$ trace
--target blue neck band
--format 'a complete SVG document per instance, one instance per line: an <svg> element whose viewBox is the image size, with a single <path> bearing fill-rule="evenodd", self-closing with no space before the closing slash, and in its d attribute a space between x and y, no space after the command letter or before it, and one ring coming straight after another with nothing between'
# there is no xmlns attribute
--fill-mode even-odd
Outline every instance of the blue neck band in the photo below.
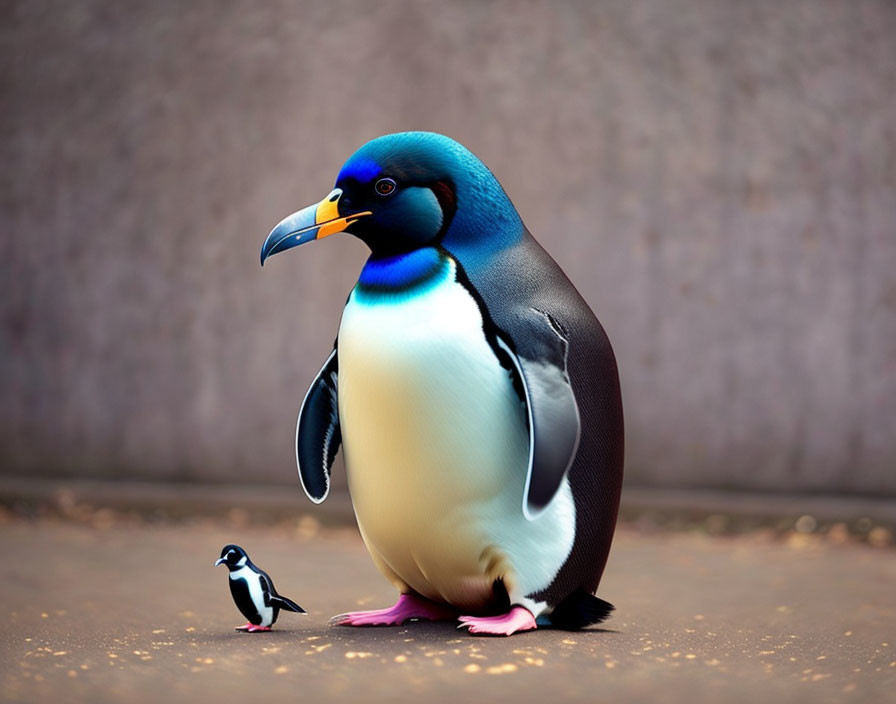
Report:
<svg viewBox="0 0 896 704"><path fill-rule="evenodd" d="M434 248L423 248L407 253L378 259L370 258L363 268L354 291L357 299L364 303L392 300L395 296L402 298L413 297L428 290L433 286L444 280L450 269L450 261L448 257Z"/></svg>

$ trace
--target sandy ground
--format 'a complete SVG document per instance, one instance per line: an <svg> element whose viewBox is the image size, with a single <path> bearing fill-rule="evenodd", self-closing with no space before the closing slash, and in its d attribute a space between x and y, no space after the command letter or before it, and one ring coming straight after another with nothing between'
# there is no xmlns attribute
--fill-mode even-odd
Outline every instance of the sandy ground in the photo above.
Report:
<svg viewBox="0 0 896 704"><path fill-rule="evenodd" d="M765 532L717 538L691 531L645 534L626 527L619 532L599 594L618 608L603 628L573 633L545 630L504 638L473 637L447 623L359 629L327 626L328 617L347 609L384 607L395 599L391 587L377 574L354 528L321 528L312 518L263 527L219 520L155 524L100 516L89 525L54 519L27 520L6 515L1 525L3 568L0 593L5 622L0 647L0 681L3 702L37 702L278 701L468 701L757 702L893 702L896 681L896 550L795 534L783 540ZM309 615L282 614L273 633L252 635L233 632L242 621L229 596L225 569L211 566L226 542L239 542L274 579L279 591L303 604Z"/></svg>

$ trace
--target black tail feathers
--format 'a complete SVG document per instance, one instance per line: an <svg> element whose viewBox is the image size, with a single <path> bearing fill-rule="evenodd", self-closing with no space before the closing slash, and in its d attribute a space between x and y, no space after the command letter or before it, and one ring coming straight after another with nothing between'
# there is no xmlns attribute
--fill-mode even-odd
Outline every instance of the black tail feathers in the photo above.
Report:
<svg viewBox="0 0 896 704"><path fill-rule="evenodd" d="M277 595L271 597L271 604L282 609L299 613L306 613L303 608L293 601L285 597Z"/></svg>
<svg viewBox="0 0 896 704"><path fill-rule="evenodd" d="M615 606L593 595L583 591L577 591L570 595L554 608L549 617L552 625L557 628L568 630L576 630L600 623L609 617Z"/></svg>

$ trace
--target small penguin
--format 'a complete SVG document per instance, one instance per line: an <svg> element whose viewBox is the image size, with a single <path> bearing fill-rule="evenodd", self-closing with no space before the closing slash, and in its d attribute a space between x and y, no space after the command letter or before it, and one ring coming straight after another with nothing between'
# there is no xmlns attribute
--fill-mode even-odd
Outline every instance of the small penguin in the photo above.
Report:
<svg viewBox="0 0 896 704"><path fill-rule="evenodd" d="M344 308L335 346L305 396L296 428L296 457L303 489L312 501L320 504L329 493L331 465L342 445L350 493L361 535L376 566L400 593L397 603L386 609L345 613L333 619L339 625L398 625L410 619L457 619L472 633L506 635L546 625L574 630L603 621L614 607L594 595L606 563L615 527L623 470L623 416L617 364L607 335L590 308L557 264L533 238L496 178L476 156L452 139L434 133L412 132L382 136L361 147L344 165L331 192L320 201L285 218L269 234L261 251L261 262L277 253L344 231L362 240L372 251Z"/></svg>
<svg viewBox="0 0 896 704"><path fill-rule="evenodd" d="M228 568L231 594L238 609L249 621L245 625L234 628L238 631L249 632L270 631L273 624L277 619L281 609L303 614L305 610L293 601L278 594L269 575L252 563L244 549L231 543L223 548L219 559L215 562L215 566L223 564Z"/></svg>

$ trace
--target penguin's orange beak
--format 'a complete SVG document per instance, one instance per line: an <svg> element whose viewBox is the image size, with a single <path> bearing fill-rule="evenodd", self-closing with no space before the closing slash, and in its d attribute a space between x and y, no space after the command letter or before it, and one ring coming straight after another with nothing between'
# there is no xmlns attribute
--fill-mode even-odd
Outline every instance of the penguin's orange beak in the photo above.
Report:
<svg viewBox="0 0 896 704"><path fill-rule="evenodd" d="M372 211L365 211L348 214L340 214L339 203L343 192L341 188L336 188L319 203L300 210L285 218L270 232L263 245L260 258L262 266L268 257L301 244L342 231L362 217L372 215Z"/></svg>

